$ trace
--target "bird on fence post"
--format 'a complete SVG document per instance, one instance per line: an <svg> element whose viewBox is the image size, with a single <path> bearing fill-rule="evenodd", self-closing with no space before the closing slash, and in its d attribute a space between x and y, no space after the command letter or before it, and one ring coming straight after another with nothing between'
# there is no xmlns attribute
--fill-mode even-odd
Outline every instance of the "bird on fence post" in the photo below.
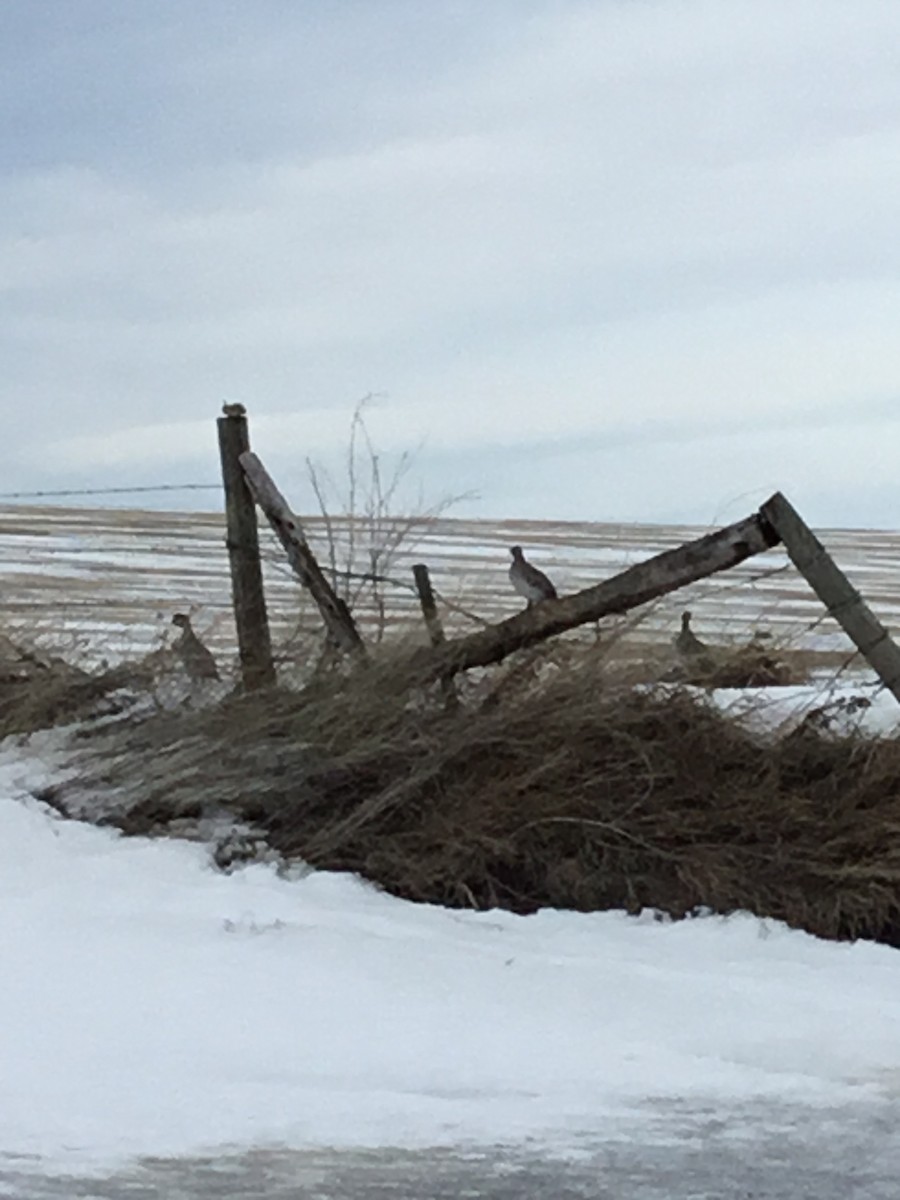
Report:
<svg viewBox="0 0 900 1200"><path fill-rule="evenodd" d="M215 658L194 632L188 614L176 613L172 619L172 624L182 629L181 635L176 641L173 648L180 658L185 669L192 681L211 680L218 680L220 677Z"/></svg>
<svg viewBox="0 0 900 1200"><path fill-rule="evenodd" d="M692 615L690 611L684 611L681 620L681 628L674 640L675 648L683 658L690 660L699 665L711 661L708 647L701 639L696 636L690 626Z"/></svg>
<svg viewBox="0 0 900 1200"><path fill-rule="evenodd" d="M509 569L509 579L515 591L526 599L529 609L534 603L557 598L557 591L550 579L541 571L526 560L520 546L511 546L512 563Z"/></svg>

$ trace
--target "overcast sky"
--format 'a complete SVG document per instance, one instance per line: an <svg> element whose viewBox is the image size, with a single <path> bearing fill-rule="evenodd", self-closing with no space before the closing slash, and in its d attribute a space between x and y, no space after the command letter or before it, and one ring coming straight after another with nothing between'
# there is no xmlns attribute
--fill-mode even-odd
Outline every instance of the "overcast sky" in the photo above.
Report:
<svg viewBox="0 0 900 1200"><path fill-rule="evenodd" d="M0 402L8 441L0 491L217 480L214 420L224 399L247 404L254 444L298 509L309 507L303 458L336 464L356 400L374 392L370 429L386 454L415 449L426 495L477 491L458 515L710 522L738 519L779 488L817 525L900 526L900 0L0 0L0 242ZM180 497L179 505L218 503L204 494Z"/></svg>

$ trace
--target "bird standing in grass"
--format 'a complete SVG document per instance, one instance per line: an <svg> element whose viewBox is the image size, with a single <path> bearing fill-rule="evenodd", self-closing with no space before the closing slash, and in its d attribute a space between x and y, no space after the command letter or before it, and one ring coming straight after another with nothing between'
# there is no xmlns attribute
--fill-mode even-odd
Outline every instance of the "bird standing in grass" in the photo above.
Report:
<svg viewBox="0 0 900 1200"><path fill-rule="evenodd" d="M682 657L695 660L709 659L709 650L705 643L695 635L690 626L692 615L690 611L684 611L681 620L681 629L674 640L675 647Z"/></svg>
<svg viewBox="0 0 900 1200"><path fill-rule="evenodd" d="M180 658L188 675L193 681L210 680L218 680L220 677L215 658L209 650L197 636L192 627L189 616L183 613L176 613L172 619L172 623L183 631L174 644L174 649Z"/></svg>
<svg viewBox="0 0 900 1200"><path fill-rule="evenodd" d="M528 607L545 600L557 598L557 592L551 580L541 571L526 560L520 546L511 546L512 563L509 569L509 579L515 591L526 599Z"/></svg>

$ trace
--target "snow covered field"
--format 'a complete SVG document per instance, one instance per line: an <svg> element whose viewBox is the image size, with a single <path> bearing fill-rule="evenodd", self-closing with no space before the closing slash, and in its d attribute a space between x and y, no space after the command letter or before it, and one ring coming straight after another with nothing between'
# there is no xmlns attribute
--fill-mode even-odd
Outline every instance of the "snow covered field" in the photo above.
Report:
<svg viewBox="0 0 900 1200"><path fill-rule="evenodd" d="M139 654L158 646L174 611L194 609L197 627L223 659L234 654L228 571L222 517L217 514L42 508L0 506L0 629L38 635L47 648L73 649L90 661ZM518 543L551 575L561 592L573 591L604 579L636 562L710 531L691 527L439 519L406 541L386 572L393 582L383 587L389 623L395 629L422 629L410 573L413 562L426 561L442 601L442 614L449 631L470 631L468 612L490 621L513 614L520 605L506 578L509 545ZM819 651L849 652L848 642L779 549L775 549L656 604L636 637L668 641L686 604L694 611L696 631L709 640L746 641L758 626L773 630L780 644ZM892 625L900 616L900 535L876 531L823 532L824 541L882 619ZM300 590L268 529L262 530L267 592L277 645L284 645L304 619ZM327 545L321 520L310 519L305 524L312 544L327 563ZM364 594L356 612L364 624L375 616ZM366 570L365 553L358 554L356 569Z"/></svg>
<svg viewBox="0 0 900 1200"><path fill-rule="evenodd" d="M894 1112L900 1092L900 954L873 944L830 944L748 916L669 923L617 913L586 915L546 911L530 917L442 910L395 900L350 877L313 872L288 879L261 865L225 875L211 869L204 846L175 841L145 841L58 819L21 795L26 783L46 775L46 738L33 749L5 744L0 773L0 962L0 1162L17 1170L102 1171L141 1156L177 1156L265 1147L428 1147L527 1145L569 1155L611 1138L672 1138L671 1125L653 1131L660 1110L769 1112L793 1106L805 1112Z"/></svg>
<svg viewBox="0 0 900 1200"><path fill-rule="evenodd" d="M347 876L297 872L288 877L260 864L226 875L211 867L208 848L193 841L132 839L58 818L28 798L28 789L53 778L57 733L0 743L0 1196L276 1195L259 1189L260 1171L285 1178L283 1195L369 1195L366 1190L296 1192L290 1181L325 1157L363 1178L383 1161L407 1172L396 1196L463 1195L470 1152L510 1173L527 1158L534 1185L487 1195L561 1196L565 1180L548 1163L604 1160L626 1183L655 1162L661 1191L577 1191L579 1195L844 1197L848 1183L799 1185L842 1144L878 1166L862 1196L893 1196L900 1154L892 1149L900 1111L900 954L866 943L836 945L745 915L667 923L650 914L474 913L410 905ZM78 647L87 658L139 652L157 644L174 607L195 607L218 653L231 652L227 568L218 517L146 513L92 514L10 509L0 512L0 628L23 628ZM443 595L490 618L515 610L504 580L506 546L521 541L568 591L703 531L442 521L393 568L400 578L417 559L428 561ZM690 598L700 630L745 636L760 622L813 649L844 646L800 581L775 551L697 589ZM900 604L900 543L894 535L843 533L824 539L888 621ZM714 702L771 729L822 701L818 688L715 692ZM763 1150L777 1166L785 1137L797 1144L783 1190L716 1190L715 1153L750 1167ZM296 609L297 589L270 546L269 580L276 627L287 633ZM867 689L866 729L884 733L897 727L894 699ZM210 1159L250 1182L242 1193L203 1183ZM135 1191L134 1163L156 1162L160 1190ZM649 629L666 636L684 597L655 611ZM93 1192L69 1181L119 1171L117 1189ZM700 1156L708 1183L688 1189L689 1151ZM411 597L398 589L390 604L414 619ZM198 1184L164 1182L181 1162ZM447 1165L448 1191L438 1191L431 1163Z"/></svg>

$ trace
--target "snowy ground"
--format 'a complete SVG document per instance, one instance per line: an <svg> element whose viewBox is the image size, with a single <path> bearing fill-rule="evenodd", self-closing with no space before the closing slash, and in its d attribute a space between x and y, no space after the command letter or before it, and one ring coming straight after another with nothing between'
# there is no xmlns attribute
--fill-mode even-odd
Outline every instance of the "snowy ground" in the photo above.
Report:
<svg viewBox="0 0 900 1200"><path fill-rule="evenodd" d="M461 1194L459 1147L512 1168L524 1156L546 1165L566 1156L596 1157L619 1145L621 1163L671 1165L706 1143L739 1147L745 1166L787 1127L813 1165L812 1140L826 1147L858 1127L867 1155L889 1153L900 1108L900 954L874 944L835 945L744 915L668 923L616 913L585 915L548 911L529 917L449 911L397 901L350 877L313 872L287 879L260 865L226 876L212 870L203 845L121 838L109 831L59 820L21 795L37 770L27 747L6 745L0 758L0 1195L124 1195L127 1191L40 1191L38 1177L125 1171L138 1160L214 1155L218 1164L314 1163L322 1148L348 1171L366 1148L410 1164L456 1163L453 1190L393 1189L408 1196ZM140 1195L299 1194L303 1191L177 1190L171 1183ZM580 1195L741 1195L733 1191L675 1191L573 1192ZM562 1195L558 1176L533 1195ZM805 1195L798 1190L747 1195Z"/></svg>
<svg viewBox="0 0 900 1200"><path fill-rule="evenodd" d="M878 683L866 682L858 677L782 687L691 689L699 699L707 699L720 710L758 733L785 734L803 720L824 709L828 727L834 733L849 733L856 730L869 737L896 735L900 724L900 710L897 699Z"/></svg>
<svg viewBox="0 0 900 1200"><path fill-rule="evenodd" d="M474 914L405 904L347 877L312 873L289 879L262 865L222 876L197 842L125 840L108 831L61 821L26 799L27 788L54 778L54 733L0 747L0 1195L19 1198L330 1197L584 1197L894 1200L900 1163L900 956L872 944L834 945L746 916L672 924L620 914ZM233 655L221 519L199 515L0 509L1 624L93 661L151 650L167 634L172 609L191 607L223 662ZM412 560L429 562L454 633L470 627L460 607L494 620L516 608L505 577L508 544L521 541L567 592L704 531L653 527L439 521L392 565L391 620L420 622L407 581ZM771 552L654 608L643 633L667 640L685 603L708 641L741 643L760 625L773 629L779 643L843 656L848 645L779 552ZM839 531L824 538L880 615L891 622L897 611L898 535ZM763 731L790 725L824 701L855 694L830 666L823 687L713 692L709 699ZM269 544L266 580L278 638L289 639L297 614L297 587ZM877 733L897 731L894 698L867 686L868 707L835 715Z"/></svg>
<svg viewBox="0 0 900 1200"><path fill-rule="evenodd" d="M221 514L144 512L140 510L71 509L0 505L0 631L25 637L88 664L147 653L169 633L172 612L191 610L197 627L225 665L235 658L228 565ZM387 625L392 632L421 634L421 617L412 583L411 566L419 561L429 564L447 630L454 634L472 631L471 613L489 621L512 615L522 604L508 583L509 546L518 543L553 579L562 595L594 584L650 556L710 531L704 528L565 522L439 520L413 531L381 569L390 581L383 585ZM780 647L850 656L852 646L778 548L651 605L632 637L639 644L667 642L678 629L681 610L690 606L698 634L712 644L744 644L759 627L773 632ZM894 626L900 616L900 535L881 531L824 531L823 541L884 622ZM319 628L273 537L265 527L262 536L267 598L276 647L291 657L298 628ZM358 531L355 557L348 551L346 529L337 524L337 564L370 571L365 529ZM383 619L364 588L353 609L369 637ZM330 558L322 519L304 518L306 532L325 565Z"/></svg>

